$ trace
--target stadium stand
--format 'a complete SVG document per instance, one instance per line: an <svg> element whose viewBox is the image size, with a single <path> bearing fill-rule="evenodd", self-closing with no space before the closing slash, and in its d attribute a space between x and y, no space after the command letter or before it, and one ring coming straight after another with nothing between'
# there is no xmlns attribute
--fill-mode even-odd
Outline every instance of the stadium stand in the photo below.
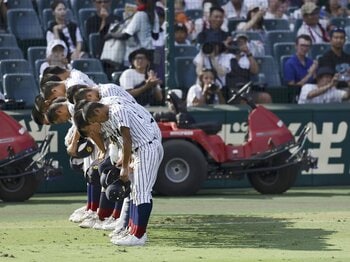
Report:
<svg viewBox="0 0 350 262"><path fill-rule="evenodd" d="M3 77L5 74L14 73L32 73L31 69L27 60L21 59L12 59L8 60L1 60L0 63L0 85L1 89L0 91L3 92L3 87L2 83Z"/></svg>
<svg viewBox="0 0 350 262"><path fill-rule="evenodd" d="M174 46L174 57L194 57L198 54L199 50L193 45L177 45L179 46Z"/></svg>
<svg viewBox="0 0 350 262"><path fill-rule="evenodd" d="M34 78L33 74L24 74L17 73L15 74L5 74L3 78L4 95L9 99L17 101L18 100L23 100L25 103L24 108L31 108L34 104L35 96L39 95L39 90L36 82Z"/></svg>
<svg viewBox="0 0 350 262"><path fill-rule="evenodd" d="M102 64L100 60L93 58L88 58L84 59L78 59L71 62L72 67L79 70L83 72L104 72Z"/></svg>
<svg viewBox="0 0 350 262"><path fill-rule="evenodd" d="M175 78L176 86L181 89L187 93L187 91L192 85L196 83L196 75L195 66L193 63L193 57L175 57L175 66L174 64L175 72Z"/></svg>
<svg viewBox="0 0 350 262"><path fill-rule="evenodd" d="M15 36L12 34L0 34L0 47L18 47L18 46Z"/></svg>

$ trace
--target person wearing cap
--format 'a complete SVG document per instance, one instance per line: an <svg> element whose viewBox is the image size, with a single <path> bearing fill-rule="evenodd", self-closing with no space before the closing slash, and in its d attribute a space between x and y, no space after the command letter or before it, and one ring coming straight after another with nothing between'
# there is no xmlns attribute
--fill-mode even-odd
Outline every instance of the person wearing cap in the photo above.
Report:
<svg viewBox="0 0 350 262"><path fill-rule="evenodd" d="M43 63L40 67L40 78L41 78L45 69L51 65L59 66L63 68L71 69L71 67L69 63L67 58L68 52L67 46L66 46L65 42L59 39L55 39L48 43L48 45L46 51L46 62Z"/></svg>
<svg viewBox="0 0 350 262"><path fill-rule="evenodd" d="M339 75L334 73L333 69L329 67L319 67L316 74L316 84L306 84L302 87L298 102L298 104L313 104L318 103L316 104L331 103L340 103L345 100L349 99L349 90L337 89L336 87Z"/></svg>
<svg viewBox="0 0 350 262"><path fill-rule="evenodd" d="M262 33L266 32L263 24L264 22L264 16L266 12L266 9L262 8L258 3L253 3L248 6L248 10L247 17L245 22L241 22L237 25L236 30L237 31L256 31ZM264 36L262 36L261 39L264 40Z"/></svg>
<svg viewBox="0 0 350 262"><path fill-rule="evenodd" d="M320 9L315 3L311 2L306 2L301 8L301 13L303 18L303 22L297 33L298 36L303 34L308 35L311 37L312 41L313 44L318 43L325 43L329 42L329 38L327 30L327 21L323 20L320 19Z"/></svg>
<svg viewBox="0 0 350 262"><path fill-rule="evenodd" d="M162 91L160 87L160 82L159 78L155 75L154 71L150 69L152 58L150 51L143 48L133 51L129 56L129 61L131 65L131 68L126 70L121 74L120 79L120 86L127 90L136 100L140 104L144 106L149 105L155 104L161 102L163 98Z"/></svg>
<svg viewBox="0 0 350 262"><path fill-rule="evenodd" d="M339 81L339 85L343 87L350 86L350 54L346 53L343 49L344 45L346 41L346 31L342 28L334 28L330 33L330 50L326 51L319 59L319 65L323 67L323 66L327 66L333 69L337 73L339 73L340 77Z"/></svg>
<svg viewBox="0 0 350 262"><path fill-rule="evenodd" d="M238 49L233 57L230 61L230 72L226 76L226 82L228 90L237 90L245 84L251 81L252 76L259 73L259 66L250 48L253 46L249 44L247 35L242 33L238 33L235 37L235 41ZM271 103L272 99L270 95L262 90L253 90L252 94L253 100L257 103Z"/></svg>
<svg viewBox="0 0 350 262"><path fill-rule="evenodd" d="M318 66L317 60L313 60L307 56L308 52L309 52L312 45L312 41L309 35L300 35L296 38L295 45L296 53L287 60L283 66L283 72L284 82L289 86L287 87L292 87L301 88L304 84L309 83L315 83L315 73Z"/></svg>

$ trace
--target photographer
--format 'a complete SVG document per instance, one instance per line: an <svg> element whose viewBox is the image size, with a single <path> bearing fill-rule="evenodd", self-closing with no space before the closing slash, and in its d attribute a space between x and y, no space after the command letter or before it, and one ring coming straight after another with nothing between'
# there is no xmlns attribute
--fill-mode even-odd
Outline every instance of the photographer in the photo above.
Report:
<svg viewBox="0 0 350 262"><path fill-rule="evenodd" d="M224 104L225 100L220 87L215 84L214 81L215 79L213 71L210 69L204 69L199 76L199 83L192 86L188 91L186 101L187 107L198 106L209 104Z"/></svg>
<svg viewBox="0 0 350 262"><path fill-rule="evenodd" d="M252 76L259 73L259 66L256 61L253 54L249 44L247 35L243 34L237 34L234 42L236 46L236 53L230 61L230 72L226 76L226 82L228 90L232 91L237 90L245 84L252 80ZM253 91L252 93L254 102L259 103L271 103L272 99L270 95L264 91L264 86L259 86L266 83L259 83L259 85L253 86Z"/></svg>
<svg viewBox="0 0 350 262"><path fill-rule="evenodd" d="M319 67L317 71L316 78L316 84L306 84L302 87L298 102L298 104L311 104L336 103L340 103L344 100L349 100L349 90L341 89L336 88L338 82L339 74L334 74L334 70L329 67Z"/></svg>
<svg viewBox="0 0 350 262"><path fill-rule="evenodd" d="M234 56L230 53L226 53L226 48L223 43L219 42L206 42L202 47L200 52L196 56L193 61L196 67L196 71L198 78L204 69L207 68L212 69L214 74L215 84L221 87L225 88L226 84L226 75L230 70L230 61Z"/></svg>

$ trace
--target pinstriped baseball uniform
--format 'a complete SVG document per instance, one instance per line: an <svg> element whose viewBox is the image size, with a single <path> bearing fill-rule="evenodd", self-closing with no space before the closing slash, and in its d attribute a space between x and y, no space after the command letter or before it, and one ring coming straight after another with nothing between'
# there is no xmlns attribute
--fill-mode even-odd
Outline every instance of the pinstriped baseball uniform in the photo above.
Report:
<svg viewBox="0 0 350 262"><path fill-rule="evenodd" d="M132 150L134 163L133 184L133 197L136 204L150 203L152 197L151 192L156 179L159 166L163 157L163 149L160 141L154 137L152 125L149 121L149 118L146 119L142 117L143 113L139 108L132 107L128 104L123 104L119 102L112 105L109 110L109 120L104 123L105 124L106 132L118 139L121 145L123 143L120 131L121 127L125 127L129 128L132 141Z"/></svg>
<svg viewBox="0 0 350 262"><path fill-rule="evenodd" d="M132 107L133 108L137 109L139 114L143 113L142 115L145 119L149 118L154 132L154 136L160 141L161 141L161 133L159 128L158 125L149 111L135 101L133 97L132 96L133 100L128 99L123 96L116 96L102 97L102 92L101 95L100 93L101 97L100 103L108 105L112 105L116 103L120 103L124 104L125 103ZM126 92L125 89L124 92ZM102 127L104 126L103 124Z"/></svg>
<svg viewBox="0 0 350 262"><path fill-rule="evenodd" d="M101 98L112 97L116 96L118 97L122 97L132 102L136 103L136 101L132 95L123 88L117 85L113 84L100 84L96 87L98 87L99 93Z"/></svg>

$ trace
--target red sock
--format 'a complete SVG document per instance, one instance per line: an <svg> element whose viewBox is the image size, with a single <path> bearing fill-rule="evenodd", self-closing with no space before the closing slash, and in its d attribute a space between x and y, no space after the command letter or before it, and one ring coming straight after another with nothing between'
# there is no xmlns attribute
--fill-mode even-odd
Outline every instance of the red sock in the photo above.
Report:
<svg viewBox="0 0 350 262"><path fill-rule="evenodd" d="M107 208L99 208L97 214L98 215L100 220L103 220L108 217L111 216L111 215L113 211L113 209Z"/></svg>
<svg viewBox="0 0 350 262"><path fill-rule="evenodd" d="M112 217L116 219L120 217L120 210L114 209L112 215Z"/></svg>

